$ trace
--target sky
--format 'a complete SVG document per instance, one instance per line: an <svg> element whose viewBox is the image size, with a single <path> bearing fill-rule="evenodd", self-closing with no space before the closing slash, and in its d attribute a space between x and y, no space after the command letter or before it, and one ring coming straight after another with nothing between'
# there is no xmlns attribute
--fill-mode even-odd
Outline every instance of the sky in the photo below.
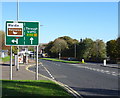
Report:
<svg viewBox="0 0 120 98"><path fill-rule="evenodd" d="M90 38L94 40L99 39L104 41L105 42L110 41L108 40L116 39L118 36L118 3L116 2L19 2L19 20L26 21L39 21L41 26L40 27L40 43L47 43L54 40L55 39L62 36L68 36L74 39L80 40L82 37L82 39L86 38ZM17 6L16 2L2 2L2 26L0 29L4 31L5 31L5 21L8 20L17 20Z"/></svg>

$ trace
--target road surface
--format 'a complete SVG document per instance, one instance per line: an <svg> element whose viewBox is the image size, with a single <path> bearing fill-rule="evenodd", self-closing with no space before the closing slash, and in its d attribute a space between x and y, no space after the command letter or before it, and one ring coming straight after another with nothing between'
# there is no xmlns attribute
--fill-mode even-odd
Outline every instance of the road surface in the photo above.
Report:
<svg viewBox="0 0 120 98"><path fill-rule="evenodd" d="M97 64L71 64L59 62L49 61L44 60L40 60L38 61L43 63L39 65L39 73L51 78L52 78L58 81L67 85L76 91L85 98L94 98L92 97L99 98L97 97L103 98L101 97L109 98L113 98L118 97L118 86L119 88L118 81L118 70L117 68L113 68L103 67ZM28 69L35 71L35 67L32 67Z"/></svg>

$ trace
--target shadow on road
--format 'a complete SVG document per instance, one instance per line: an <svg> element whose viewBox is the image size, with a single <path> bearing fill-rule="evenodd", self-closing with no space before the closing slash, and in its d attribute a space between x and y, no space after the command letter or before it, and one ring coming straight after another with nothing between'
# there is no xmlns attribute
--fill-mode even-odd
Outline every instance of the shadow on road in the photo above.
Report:
<svg viewBox="0 0 120 98"><path fill-rule="evenodd" d="M84 98L120 98L120 92L117 90L104 89L92 88L82 88L74 87L70 87L73 89L78 92L80 92L80 93L83 97ZM81 93L83 92L87 93L85 95Z"/></svg>
<svg viewBox="0 0 120 98"><path fill-rule="evenodd" d="M0 64L0 66L10 66L10 64ZM14 65L15 64L11 65L14 66Z"/></svg>

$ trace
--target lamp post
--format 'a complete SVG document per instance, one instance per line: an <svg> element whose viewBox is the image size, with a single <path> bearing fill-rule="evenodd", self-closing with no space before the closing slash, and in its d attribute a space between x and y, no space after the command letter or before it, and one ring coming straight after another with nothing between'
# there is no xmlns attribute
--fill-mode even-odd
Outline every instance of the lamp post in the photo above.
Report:
<svg viewBox="0 0 120 98"><path fill-rule="evenodd" d="M75 48L74 49L75 51L74 56L76 59L76 42L74 45Z"/></svg>
<svg viewBox="0 0 120 98"><path fill-rule="evenodd" d="M61 57L61 46L59 42L59 60Z"/></svg>

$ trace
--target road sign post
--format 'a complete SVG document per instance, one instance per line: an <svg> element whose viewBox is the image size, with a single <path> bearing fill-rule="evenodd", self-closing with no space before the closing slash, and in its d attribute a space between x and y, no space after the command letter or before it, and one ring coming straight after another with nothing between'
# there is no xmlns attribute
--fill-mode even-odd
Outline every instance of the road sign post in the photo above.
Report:
<svg viewBox="0 0 120 98"><path fill-rule="evenodd" d="M6 46L11 46L11 55L10 70L10 78L12 81L12 46L37 46L37 50L36 63L37 70L36 71L36 80L38 80L38 53L39 37L39 22L33 21L32 22L28 21L16 21L18 22L12 21L6 21L6 35L5 39L6 38L5 42ZM19 66L15 66L17 67L18 70L19 68Z"/></svg>
<svg viewBox="0 0 120 98"><path fill-rule="evenodd" d="M36 77L35 75L37 81L38 79L38 46L36 46Z"/></svg>
<svg viewBox="0 0 120 98"><path fill-rule="evenodd" d="M10 46L10 80L12 80L12 46Z"/></svg>
<svg viewBox="0 0 120 98"><path fill-rule="evenodd" d="M39 35L39 22L31 22L19 21L16 23L13 21L6 21L6 45L8 46L12 45L17 46L30 46L28 45L33 46L37 46L39 43L39 37L38 39Z"/></svg>

